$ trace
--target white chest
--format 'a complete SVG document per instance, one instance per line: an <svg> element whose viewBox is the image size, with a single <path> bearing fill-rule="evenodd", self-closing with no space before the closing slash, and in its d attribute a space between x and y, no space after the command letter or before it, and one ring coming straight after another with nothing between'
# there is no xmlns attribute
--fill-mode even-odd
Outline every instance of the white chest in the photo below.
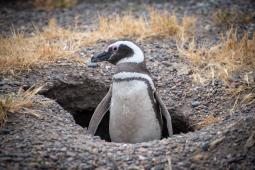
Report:
<svg viewBox="0 0 255 170"><path fill-rule="evenodd" d="M115 142L123 142L134 143L148 141L156 139L160 139L161 135L161 131L160 126L155 113L150 97L148 93L147 85L144 81L140 80L131 80L129 81L122 81L113 83L111 103L110 112L110 123L109 127L111 140Z"/></svg>

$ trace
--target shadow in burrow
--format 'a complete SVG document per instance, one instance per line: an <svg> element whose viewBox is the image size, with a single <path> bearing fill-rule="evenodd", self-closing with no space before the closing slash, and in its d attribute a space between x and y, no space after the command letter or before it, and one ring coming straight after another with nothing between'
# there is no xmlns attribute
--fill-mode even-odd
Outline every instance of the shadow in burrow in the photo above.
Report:
<svg viewBox="0 0 255 170"><path fill-rule="evenodd" d="M96 107L108 91L108 87L104 84L94 80L86 79L82 82L77 84L59 83L43 93L43 95L49 98L53 99L57 102L66 110L71 113L76 123L83 127L88 127L91 118ZM187 133L193 131L194 129L189 119L182 113L173 108L168 110L171 115L174 134ZM100 136L102 140L110 141L109 132L109 112L107 112L99 126L95 136ZM168 137L167 127L165 122L164 124L163 129L163 138Z"/></svg>

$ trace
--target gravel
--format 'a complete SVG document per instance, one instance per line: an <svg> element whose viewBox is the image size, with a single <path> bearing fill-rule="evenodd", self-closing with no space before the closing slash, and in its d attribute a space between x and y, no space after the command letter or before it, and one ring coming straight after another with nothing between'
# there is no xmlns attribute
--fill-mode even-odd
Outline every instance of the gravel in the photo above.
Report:
<svg viewBox="0 0 255 170"><path fill-rule="evenodd" d="M178 119L182 120L178 128L184 127L189 131L176 133L173 138L165 138L161 140L135 144L123 144L103 141L99 136L92 137L88 134L85 128L81 127L75 114L86 116L92 112L107 91L115 68L107 63L94 64L89 62L84 64L64 59L58 61L52 64L36 67L29 71L24 71L15 76L6 74L0 76L0 94L4 94L17 91L20 87L26 89L35 84L45 84L45 90L35 99L40 103L48 103L34 106L33 110L41 116L37 117L22 113L9 114L6 124L0 131L0 169L93 169L97 168L108 169L162 169L167 168L171 165L174 169L254 169L255 155L254 136L255 126L255 106L241 108L234 113L230 114L229 110L233 105L235 101L231 96L225 93L225 85L220 81L210 82L204 85L194 85L192 81L192 73L188 62L178 56L174 40L168 39L149 39L139 43L144 50L147 61L147 66L151 73L157 88L168 108L173 108ZM143 14L144 4L118 1L110 3L81 3L70 9L57 9L50 12L32 10L28 8L21 10L8 5L0 7L1 35L9 35L9 28L11 24L29 34L33 31L31 25L32 21L41 28L46 25L49 18L56 17L61 26L66 27L73 24L76 15L80 15L79 30L85 30L95 26L97 13L108 15L130 9L136 14ZM220 8L225 8L231 5L239 10L249 10L254 9L254 3L235 1L215 1L175 1L167 3L151 3L158 9L167 9L172 12L175 8L176 16L191 15L199 16L197 33L201 42L205 39L215 40L219 35L219 31L224 28L214 26L208 18L213 10ZM95 45L82 50L80 55L97 53L107 46L110 42L99 42ZM195 127L205 119L209 114L220 118L219 122L207 126L199 130ZM254 24L249 24L245 29L254 30ZM173 52L169 53L170 48Z"/></svg>

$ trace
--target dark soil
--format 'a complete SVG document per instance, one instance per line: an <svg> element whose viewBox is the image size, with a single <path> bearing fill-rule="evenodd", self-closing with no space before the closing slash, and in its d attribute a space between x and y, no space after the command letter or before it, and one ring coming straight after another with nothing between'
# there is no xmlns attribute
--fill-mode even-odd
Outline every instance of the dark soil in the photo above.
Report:
<svg viewBox="0 0 255 170"><path fill-rule="evenodd" d="M255 105L239 108L233 113L229 113L236 100L226 93L226 88L222 82L218 80L213 84L209 82L204 85L194 85L192 81L192 72L189 62L179 57L173 39L149 39L139 43L145 53L148 68L152 74L159 92L170 111L173 118L173 126L175 135L171 138L136 144L122 144L110 142L107 130L107 117L100 126L100 129L95 137L88 135L86 128L94 109L106 93L111 82L111 78L114 73L114 66L107 63L101 63L95 68L66 58L51 64L34 68L29 71L23 71L16 75L0 75L0 94L4 94L17 91L22 86L25 90L35 84L45 84L45 88L36 99L39 103L43 101L52 101L48 104L38 104L33 108L40 116L39 118L21 113L10 114L5 125L0 131L0 169L94 169L99 167L103 169L167 169L171 165L173 169L255 169ZM81 2L75 7L68 9L56 9L50 12L42 11L37 11L27 7L22 10L10 5L0 5L0 33L4 36L11 34L9 29L12 24L16 28L29 34L33 32L32 22L40 28L46 25L50 18L55 17L61 26L66 27L74 24L74 18L79 15L78 29L85 30L95 26L97 19L98 13L109 15L130 10L137 15L144 13L145 3L128 3L124 1L111 1L111 3L91 3ZM253 1L223 1L181 1L149 3L156 8L174 11L178 17L185 15L194 15L198 17L197 35L199 43L207 39L210 43L216 42L222 32L227 29L223 26L215 26L211 20L211 13L217 9L235 8L241 11L251 12L255 10ZM81 52L91 55L105 48L111 41L99 42L92 47L85 47ZM219 121L198 130L198 125L209 115L217 117ZM255 22L244 25L236 25L241 30L247 30L252 33L255 29ZM173 52L169 53L170 48Z"/></svg>

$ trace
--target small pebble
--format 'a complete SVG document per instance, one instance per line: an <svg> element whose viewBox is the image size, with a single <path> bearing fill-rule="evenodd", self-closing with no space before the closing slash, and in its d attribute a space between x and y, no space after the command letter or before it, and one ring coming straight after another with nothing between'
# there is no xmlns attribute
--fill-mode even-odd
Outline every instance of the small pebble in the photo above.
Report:
<svg viewBox="0 0 255 170"><path fill-rule="evenodd" d="M96 63L90 62L88 62L86 63L88 67L95 68L99 65Z"/></svg>
<svg viewBox="0 0 255 170"><path fill-rule="evenodd" d="M201 149L204 151L208 151L209 147L209 143L207 142L205 142L201 144Z"/></svg>
<svg viewBox="0 0 255 170"><path fill-rule="evenodd" d="M191 105L192 105L193 108L199 106L200 104L200 102L198 101L192 101Z"/></svg>

